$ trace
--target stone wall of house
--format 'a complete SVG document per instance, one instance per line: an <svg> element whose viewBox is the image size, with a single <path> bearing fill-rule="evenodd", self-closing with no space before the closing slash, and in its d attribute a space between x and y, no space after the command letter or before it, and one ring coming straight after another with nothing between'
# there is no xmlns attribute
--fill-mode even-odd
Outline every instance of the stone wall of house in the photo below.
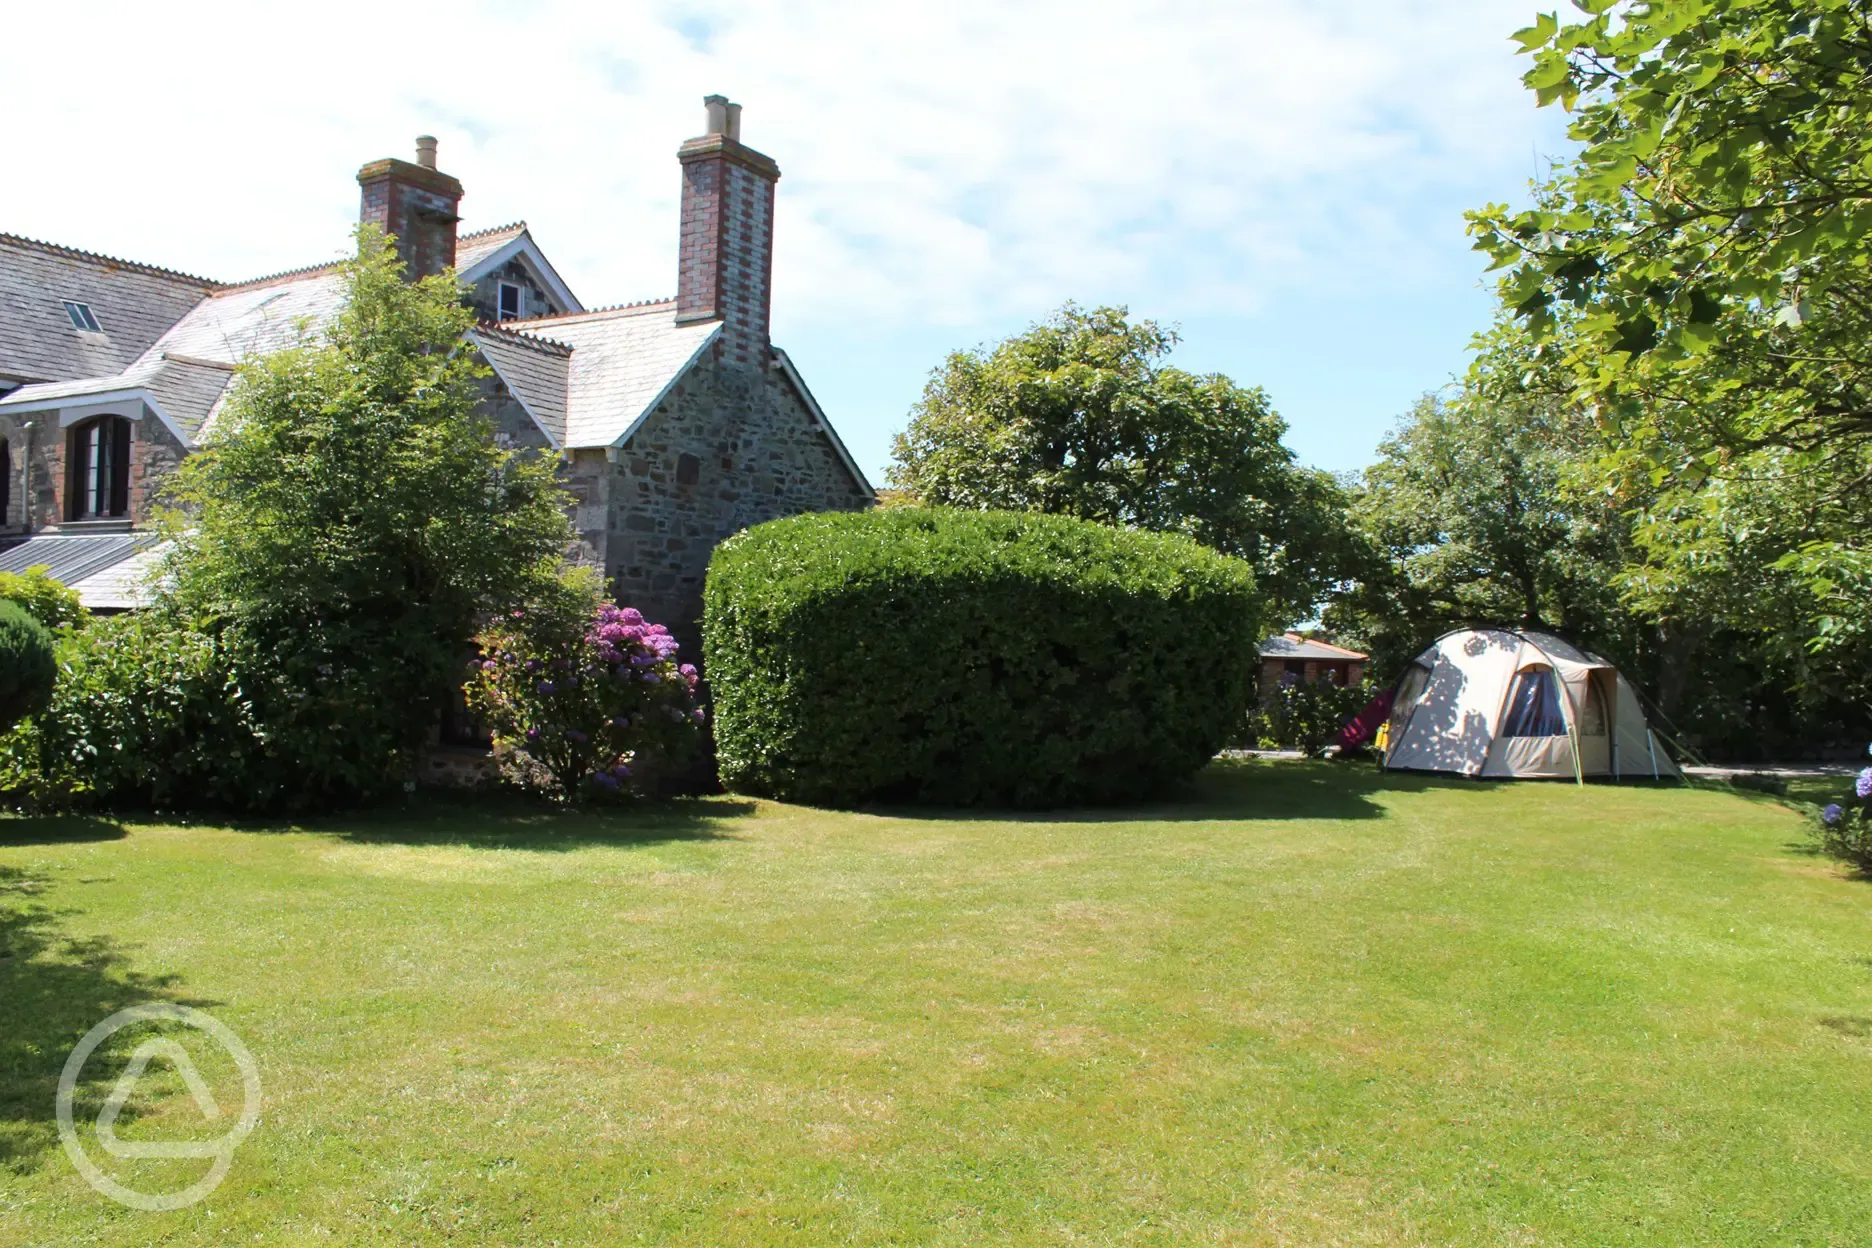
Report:
<svg viewBox="0 0 1872 1248"><path fill-rule="evenodd" d="M497 445L509 448L551 451L551 441L498 377L490 376L483 379L479 410L492 421Z"/></svg>
<svg viewBox="0 0 1872 1248"><path fill-rule="evenodd" d="M721 540L753 524L802 512L862 509L876 499L845 466L805 402L781 370L743 367L723 361L703 361L673 389L611 463L601 451L578 451L566 474L577 501L573 514L584 550L601 565L617 599L668 625L689 649L695 643L708 558Z"/></svg>
<svg viewBox="0 0 1872 1248"><path fill-rule="evenodd" d="M0 526L12 529L41 529L64 522L68 483L66 479L67 443L71 430L59 428L57 411L46 411L19 418L0 418L0 437L5 437L11 449L14 474L7 516L0 518ZM130 518L136 525L150 522L171 477L187 452L173 433L152 413L146 410L142 418L131 421Z"/></svg>
<svg viewBox="0 0 1872 1248"><path fill-rule="evenodd" d="M527 318L550 315L563 311L545 288L535 281L527 266L516 259L511 259L498 269L478 280L467 294L467 301L481 320L491 322L499 321L498 287L503 282L517 286L521 293L520 318Z"/></svg>

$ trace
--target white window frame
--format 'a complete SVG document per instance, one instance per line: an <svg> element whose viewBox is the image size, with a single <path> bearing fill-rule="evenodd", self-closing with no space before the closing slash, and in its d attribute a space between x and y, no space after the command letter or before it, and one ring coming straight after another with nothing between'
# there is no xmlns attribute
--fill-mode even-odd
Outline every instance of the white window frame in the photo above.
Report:
<svg viewBox="0 0 1872 1248"><path fill-rule="evenodd" d="M524 289L517 283L498 281L497 285L496 320L523 319L524 305ZM506 294L509 290L513 291L513 312L511 316L506 313Z"/></svg>

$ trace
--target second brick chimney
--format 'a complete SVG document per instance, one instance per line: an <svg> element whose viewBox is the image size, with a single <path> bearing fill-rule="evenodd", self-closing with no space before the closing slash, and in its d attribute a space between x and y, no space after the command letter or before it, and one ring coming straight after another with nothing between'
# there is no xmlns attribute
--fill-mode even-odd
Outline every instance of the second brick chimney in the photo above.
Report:
<svg viewBox="0 0 1872 1248"><path fill-rule="evenodd" d="M395 238L397 253L406 266L406 276L413 280L455 267L458 209L463 190L458 180L436 169L436 140L429 135L417 138L417 163L391 158L367 163L357 174L361 189L361 222L375 225Z"/></svg>
<svg viewBox="0 0 1872 1248"><path fill-rule="evenodd" d="M678 325L720 319L724 324L720 342L725 360L761 367L768 361L774 194L780 171L771 159L739 142L741 107L716 94L706 97L707 134L684 142L678 152L683 171L677 312Z"/></svg>

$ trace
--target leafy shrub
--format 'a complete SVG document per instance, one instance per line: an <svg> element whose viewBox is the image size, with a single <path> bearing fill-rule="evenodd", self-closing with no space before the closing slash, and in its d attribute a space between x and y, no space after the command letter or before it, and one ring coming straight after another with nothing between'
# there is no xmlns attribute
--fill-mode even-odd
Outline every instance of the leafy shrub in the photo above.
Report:
<svg viewBox="0 0 1872 1248"><path fill-rule="evenodd" d="M1841 802L1827 805L1819 814L1818 837L1823 851L1867 873L1872 873L1872 767L1866 767L1856 777L1853 795Z"/></svg>
<svg viewBox="0 0 1872 1248"><path fill-rule="evenodd" d="M1243 744L1253 748L1301 750L1315 756L1331 743L1345 722L1365 707L1379 690L1371 680L1345 687L1323 680L1282 684L1250 711L1242 736Z"/></svg>
<svg viewBox="0 0 1872 1248"><path fill-rule="evenodd" d="M57 673L53 636L43 624L15 602L0 600L0 731L9 728L22 718L43 708L52 695Z"/></svg>
<svg viewBox="0 0 1872 1248"><path fill-rule="evenodd" d="M703 713L692 704L697 669L677 662L678 645L664 626L647 622L636 609L574 601L517 609L491 623L477 638L481 654L466 690L469 705L492 730L496 755L504 776L524 786L570 798L621 794L639 788L645 767L679 756L693 745Z"/></svg>
<svg viewBox="0 0 1872 1248"><path fill-rule="evenodd" d="M20 573L0 572L0 600L8 600L18 605L49 629L81 625L89 615L82 606L77 592L51 577L48 565L38 565Z"/></svg>
<svg viewBox="0 0 1872 1248"><path fill-rule="evenodd" d="M1058 515L914 508L792 517L758 526L723 543L711 563L705 591L705 663L714 697L719 771L729 787L832 806L883 800L958 805L1036 806L1123 801L1152 793L1204 766L1240 721L1251 691L1264 608L1247 565L1177 536L1119 530Z"/></svg>
<svg viewBox="0 0 1872 1248"><path fill-rule="evenodd" d="M242 807L250 804L250 759L266 746L237 688L230 687L224 659L208 636L176 625L159 613L98 618L88 629L64 631L57 648L58 679L48 707L0 739L0 790L14 803L46 808L95 805L172 809L199 806Z"/></svg>

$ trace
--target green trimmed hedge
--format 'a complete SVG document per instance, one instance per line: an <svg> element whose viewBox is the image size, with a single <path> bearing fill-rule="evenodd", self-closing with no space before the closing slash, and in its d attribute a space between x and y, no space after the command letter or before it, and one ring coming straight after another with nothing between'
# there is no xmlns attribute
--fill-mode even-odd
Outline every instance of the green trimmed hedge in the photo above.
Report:
<svg viewBox="0 0 1872 1248"><path fill-rule="evenodd" d="M24 717L42 710L50 701L57 675L53 636L47 628L17 603L0 598L0 733Z"/></svg>
<svg viewBox="0 0 1872 1248"><path fill-rule="evenodd" d="M883 802L1034 807L1117 802L1148 796L1201 768L1236 730L1251 700L1265 607L1247 565L1177 536L1121 530L1055 515L898 508L800 516L758 526L723 543L711 561L705 595L705 669L713 694L718 763L724 784L733 789L826 806Z"/></svg>

